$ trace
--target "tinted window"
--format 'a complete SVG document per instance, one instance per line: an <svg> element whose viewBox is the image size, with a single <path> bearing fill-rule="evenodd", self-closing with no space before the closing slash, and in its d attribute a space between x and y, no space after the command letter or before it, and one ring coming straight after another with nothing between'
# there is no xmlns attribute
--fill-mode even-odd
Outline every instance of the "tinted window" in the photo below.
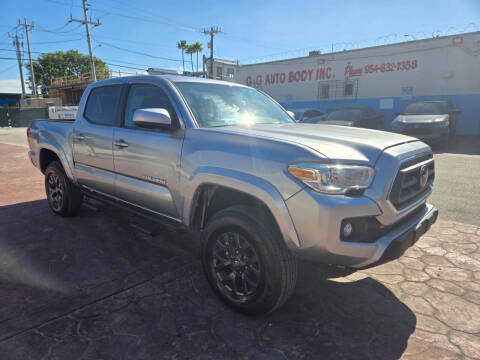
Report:
<svg viewBox="0 0 480 360"><path fill-rule="evenodd" d="M408 115L433 115L448 114L448 102L438 101L436 102L415 102L407 105L404 109L403 114Z"/></svg>
<svg viewBox="0 0 480 360"><path fill-rule="evenodd" d="M356 121L360 119L361 117L361 110L355 109L342 109L331 112L330 114L329 114L326 120L332 120L351 121Z"/></svg>
<svg viewBox="0 0 480 360"><path fill-rule="evenodd" d="M156 108L161 108L166 109L169 113L173 124L176 119L176 114L168 97L164 91L158 87L151 85L132 85L130 88L125 108L124 123L125 127L134 127L133 118L134 113L137 109Z"/></svg>
<svg viewBox="0 0 480 360"><path fill-rule="evenodd" d="M95 88L91 91L88 99L84 114L85 117L91 122L103 125L113 125L116 110L121 89L121 86L104 86Z"/></svg>
<svg viewBox="0 0 480 360"><path fill-rule="evenodd" d="M318 110L308 110L304 112L303 117L304 118L310 118L318 116L322 116L323 114L324 113Z"/></svg>

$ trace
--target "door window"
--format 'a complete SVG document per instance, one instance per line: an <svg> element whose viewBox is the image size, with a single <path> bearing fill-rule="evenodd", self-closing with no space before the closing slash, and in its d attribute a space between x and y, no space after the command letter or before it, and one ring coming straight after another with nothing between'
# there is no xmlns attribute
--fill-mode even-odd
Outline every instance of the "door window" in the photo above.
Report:
<svg viewBox="0 0 480 360"><path fill-rule="evenodd" d="M84 116L88 121L96 124L112 126L114 122L119 96L120 95L121 87L117 85L113 86L103 86L92 89L88 98L84 114Z"/></svg>
<svg viewBox="0 0 480 360"><path fill-rule="evenodd" d="M161 88L151 85L143 84L141 85L132 85L130 88L125 108L124 123L125 127L135 128L136 127L133 122L133 117L134 113L137 109L156 108L162 108L167 110L172 120L172 124L177 121L176 114L170 101L167 95Z"/></svg>

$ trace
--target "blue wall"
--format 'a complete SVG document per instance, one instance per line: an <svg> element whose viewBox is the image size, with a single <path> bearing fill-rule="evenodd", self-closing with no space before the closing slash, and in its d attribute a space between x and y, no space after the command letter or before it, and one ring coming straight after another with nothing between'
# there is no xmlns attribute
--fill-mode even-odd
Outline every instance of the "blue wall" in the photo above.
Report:
<svg viewBox="0 0 480 360"><path fill-rule="evenodd" d="M457 134L468 135L480 134L480 94L468 94L464 95L423 96L417 96L407 100L399 97L395 98L390 97L380 98L371 98L351 100L315 101L300 101L287 104L281 103L287 109L301 109L305 108L318 109L326 113L327 109L336 109L346 106L368 106L373 108L384 114L385 130L391 130L391 123L395 117L395 112L401 112L406 105L413 100L446 98L450 100L455 108L459 109L462 113L457 117ZM380 99L393 99L393 109L379 109Z"/></svg>

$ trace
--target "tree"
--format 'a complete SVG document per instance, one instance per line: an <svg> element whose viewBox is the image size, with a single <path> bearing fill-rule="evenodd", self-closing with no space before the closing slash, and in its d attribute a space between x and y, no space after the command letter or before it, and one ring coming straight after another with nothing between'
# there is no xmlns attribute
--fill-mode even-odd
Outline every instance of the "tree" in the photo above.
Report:
<svg viewBox="0 0 480 360"><path fill-rule="evenodd" d="M192 46L194 47L196 55L196 68L198 74L198 53L203 51L203 48L201 43L197 41Z"/></svg>
<svg viewBox="0 0 480 360"><path fill-rule="evenodd" d="M33 63L33 68L37 85L41 88L42 95L47 93L47 87L51 85L51 78L73 75L78 75L90 72L90 60L88 55L82 54L76 50L69 50L65 52L59 51L52 53L42 53ZM106 78L109 74L109 69L105 62L95 57L94 58L95 67L98 78ZM28 73L29 87L32 88L32 78L29 63L26 67Z"/></svg>
<svg viewBox="0 0 480 360"><path fill-rule="evenodd" d="M181 50L182 52L182 60L183 72L185 72L184 56L184 52L187 48L187 44L186 40L179 40L181 41L177 42L177 48Z"/></svg>
<svg viewBox="0 0 480 360"><path fill-rule="evenodd" d="M195 52L196 51L194 45L188 45L186 50L187 54L190 54L191 60L192 74L193 76L194 69L193 64L193 55Z"/></svg>

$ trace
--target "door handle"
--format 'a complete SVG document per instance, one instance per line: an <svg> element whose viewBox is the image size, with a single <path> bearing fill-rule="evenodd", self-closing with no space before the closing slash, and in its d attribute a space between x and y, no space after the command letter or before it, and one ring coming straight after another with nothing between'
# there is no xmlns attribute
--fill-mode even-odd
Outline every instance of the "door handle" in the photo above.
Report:
<svg viewBox="0 0 480 360"><path fill-rule="evenodd" d="M129 144L122 139L118 140L117 139L114 143L114 145L121 148L125 148L129 146Z"/></svg>
<svg viewBox="0 0 480 360"><path fill-rule="evenodd" d="M82 141L86 139L86 137L82 134L77 134L79 135L75 135L72 137L76 140Z"/></svg>
<svg viewBox="0 0 480 360"><path fill-rule="evenodd" d="M91 139L93 138L90 136L86 136L80 133L76 133L78 134L73 135L73 139L80 141Z"/></svg>

